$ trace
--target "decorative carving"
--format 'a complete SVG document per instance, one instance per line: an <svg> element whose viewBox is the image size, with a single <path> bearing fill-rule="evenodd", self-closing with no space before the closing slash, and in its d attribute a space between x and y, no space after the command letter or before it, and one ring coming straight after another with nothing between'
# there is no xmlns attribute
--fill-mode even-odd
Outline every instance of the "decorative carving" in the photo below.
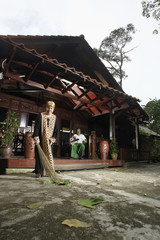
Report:
<svg viewBox="0 0 160 240"><path fill-rule="evenodd" d="M19 101L12 100L11 103L11 105L12 109L17 110L18 110L19 106Z"/></svg>
<svg viewBox="0 0 160 240"><path fill-rule="evenodd" d="M0 98L0 106L3 107L9 107L9 99L4 98Z"/></svg>

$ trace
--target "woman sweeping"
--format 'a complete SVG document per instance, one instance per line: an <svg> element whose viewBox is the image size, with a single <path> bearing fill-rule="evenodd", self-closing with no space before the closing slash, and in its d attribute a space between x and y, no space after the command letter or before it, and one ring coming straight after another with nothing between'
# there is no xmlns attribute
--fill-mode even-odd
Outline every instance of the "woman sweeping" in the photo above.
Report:
<svg viewBox="0 0 160 240"><path fill-rule="evenodd" d="M53 144L56 140L58 129L58 121L57 117L53 114L53 112L55 108L55 103L52 101L48 101L46 104L46 111L38 115L35 122L35 127L33 136L35 144L35 157L36 161L35 168L35 173L37 178L45 176L51 176L55 178L56 180L57 176L54 169L53 152Z"/></svg>

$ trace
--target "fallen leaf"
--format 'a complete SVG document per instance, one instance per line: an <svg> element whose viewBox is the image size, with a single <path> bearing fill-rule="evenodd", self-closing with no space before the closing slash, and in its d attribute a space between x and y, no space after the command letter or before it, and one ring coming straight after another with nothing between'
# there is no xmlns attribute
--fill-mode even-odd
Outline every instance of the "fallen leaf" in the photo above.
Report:
<svg viewBox="0 0 160 240"><path fill-rule="evenodd" d="M70 180L66 179L67 180L56 180L53 182L59 185L62 185L71 186L71 184Z"/></svg>
<svg viewBox="0 0 160 240"><path fill-rule="evenodd" d="M36 181L40 181L38 182L43 183L45 181L41 179L36 179Z"/></svg>
<svg viewBox="0 0 160 240"><path fill-rule="evenodd" d="M88 199L80 199L78 202L78 204L83 206L86 207L94 209L97 207L93 206L99 204L103 201L102 199L94 198L90 198Z"/></svg>
<svg viewBox="0 0 160 240"><path fill-rule="evenodd" d="M72 227L81 228L79 227L87 228L91 226L91 225L85 222L80 221L77 219L67 219L63 221L62 224L65 225L70 226L68 227Z"/></svg>
<svg viewBox="0 0 160 240"><path fill-rule="evenodd" d="M27 206L27 208L32 209L38 208L38 207L42 205L43 202L36 202L38 203L34 203L32 204Z"/></svg>
<svg viewBox="0 0 160 240"><path fill-rule="evenodd" d="M48 180L39 179L35 179L38 181L43 184L49 184L53 183L53 181L46 179Z"/></svg>
<svg viewBox="0 0 160 240"><path fill-rule="evenodd" d="M50 180L45 180L44 179L43 184L52 184L54 182Z"/></svg>

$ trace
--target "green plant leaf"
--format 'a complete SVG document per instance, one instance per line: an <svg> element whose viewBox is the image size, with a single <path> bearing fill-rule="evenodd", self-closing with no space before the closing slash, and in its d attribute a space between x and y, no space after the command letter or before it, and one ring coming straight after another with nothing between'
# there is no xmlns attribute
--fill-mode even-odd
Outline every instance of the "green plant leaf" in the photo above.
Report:
<svg viewBox="0 0 160 240"><path fill-rule="evenodd" d="M53 182L59 185L62 185L71 186L71 181L67 179L65 180L63 180L59 179L61 180L56 180Z"/></svg>
<svg viewBox="0 0 160 240"><path fill-rule="evenodd" d="M45 180L44 179L43 184L52 184L54 182L50 180Z"/></svg>
<svg viewBox="0 0 160 240"><path fill-rule="evenodd" d="M81 199L78 201L78 205L79 205L90 208L94 209L97 207L93 206L99 204L104 200L97 198L91 198L87 199Z"/></svg>
<svg viewBox="0 0 160 240"><path fill-rule="evenodd" d="M153 32L153 34L158 34L158 30L156 28Z"/></svg>

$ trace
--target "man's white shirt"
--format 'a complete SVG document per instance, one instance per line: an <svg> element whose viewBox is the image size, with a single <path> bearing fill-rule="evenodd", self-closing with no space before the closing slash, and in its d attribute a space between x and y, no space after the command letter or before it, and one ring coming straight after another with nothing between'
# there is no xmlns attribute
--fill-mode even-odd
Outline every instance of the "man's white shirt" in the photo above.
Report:
<svg viewBox="0 0 160 240"><path fill-rule="evenodd" d="M78 135L76 134L75 133L73 137L79 140L75 141L75 143L83 143L83 141L87 138L82 134Z"/></svg>

